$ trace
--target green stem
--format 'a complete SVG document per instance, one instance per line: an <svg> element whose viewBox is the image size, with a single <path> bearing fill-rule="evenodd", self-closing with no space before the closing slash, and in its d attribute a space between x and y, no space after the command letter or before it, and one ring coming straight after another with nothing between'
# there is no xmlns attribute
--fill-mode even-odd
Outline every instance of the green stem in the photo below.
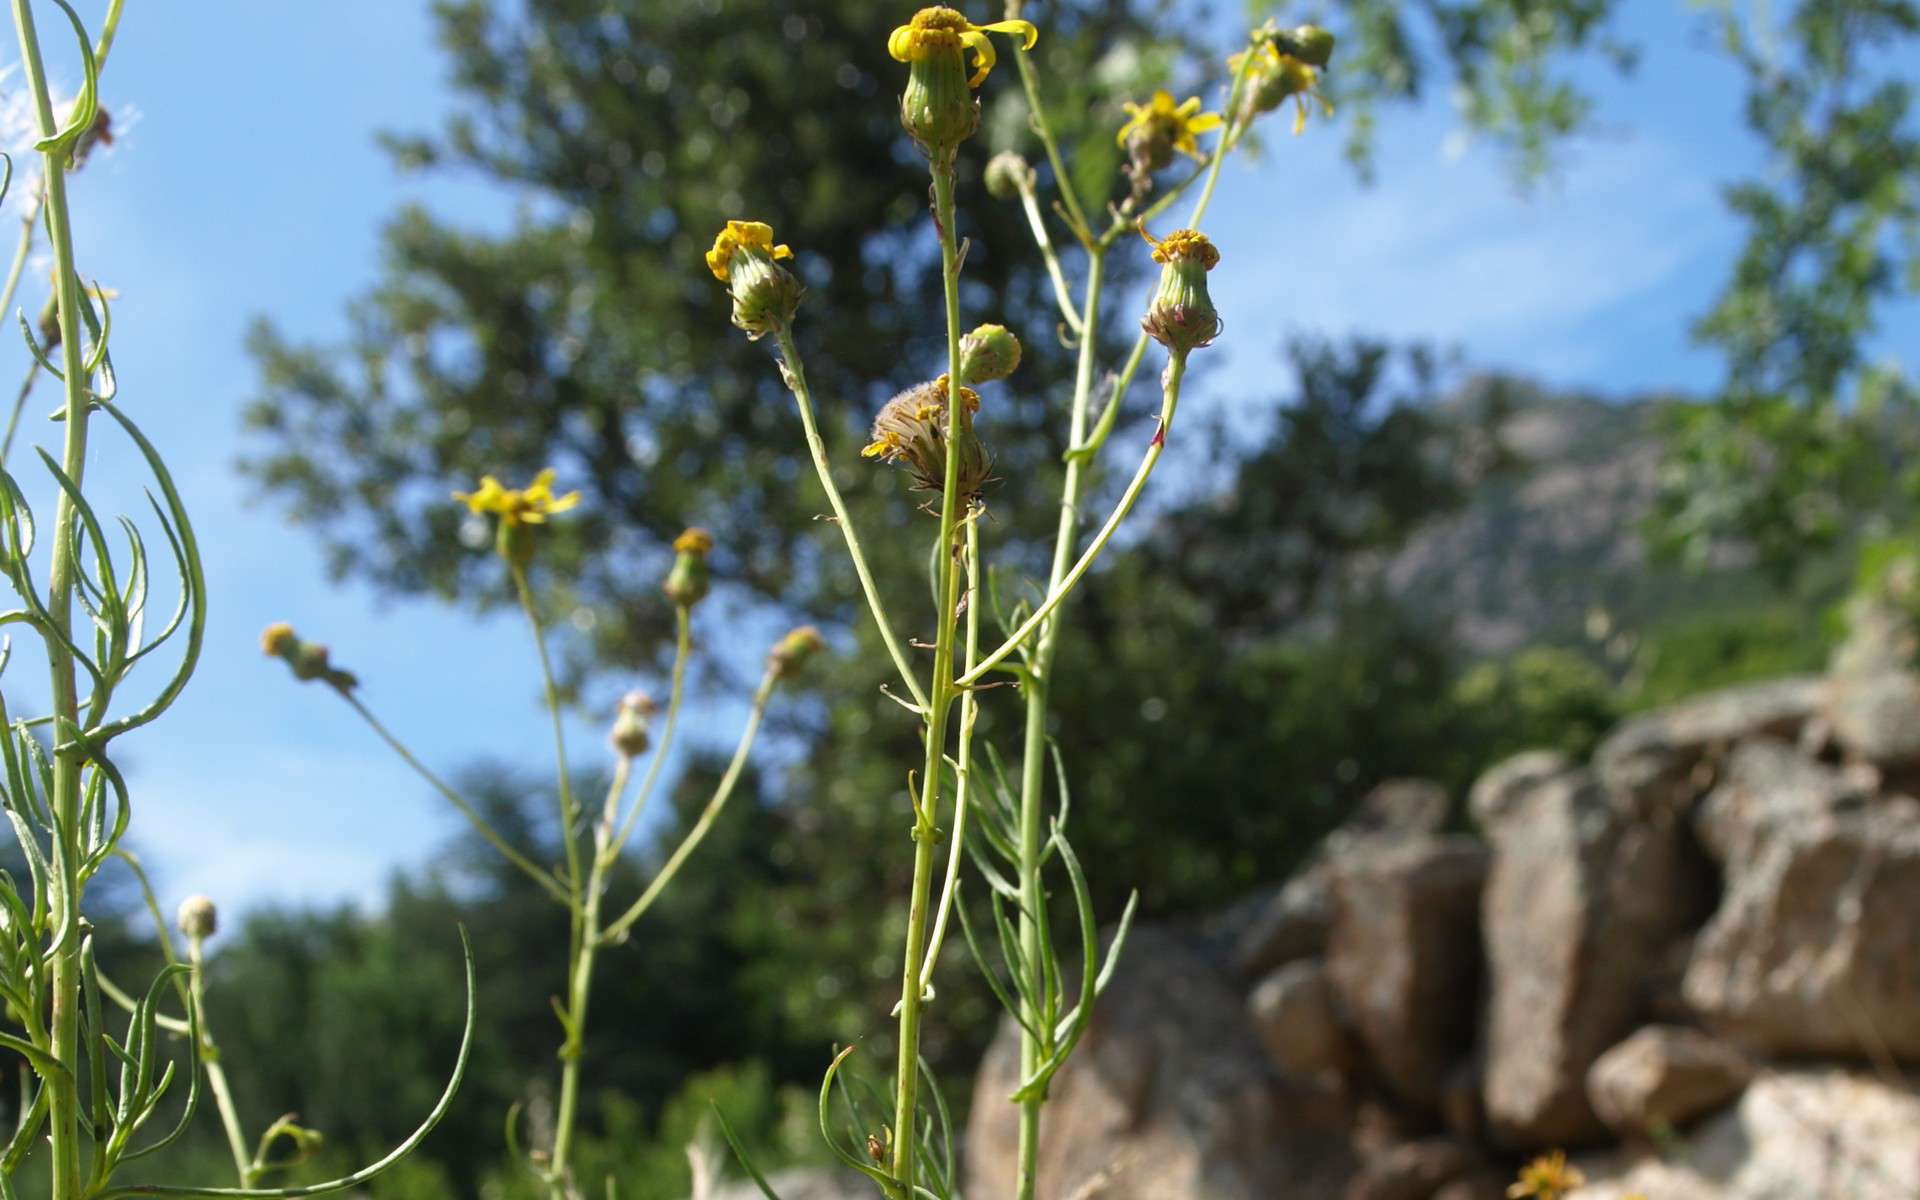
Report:
<svg viewBox="0 0 1920 1200"><path fill-rule="evenodd" d="M929 990L942 948L951 910L957 897L970 795L970 757L973 731L978 717L978 690L969 688L961 696L953 824L949 835L948 861L921 975L923 990ZM966 604L967 612L964 661L969 669L977 656L980 600L978 584L981 566L978 513L971 514L966 522Z"/></svg>
<svg viewBox="0 0 1920 1200"><path fill-rule="evenodd" d="M633 804L615 836L604 853L615 858L622 852L651 796L674 741L683 698L685 675L690 655L690 609L685 605L676 605L676 651L672 669L669 699L660 741L655 748Z"/></svg>
<svg viewBox="0 0 1920 1200"><path fill-rule="evenodd" d="M1057 642L1057 622L1047 622L1027 663L1023 687L1025 718L1019 820L1019 882L1022 898L1018 924L1021 954L1030 979L1043 977L1046 949L1038 916L1045 899L1040 875L1044 849L1044 765L1046 757L1046 726L1052 663ZM1079 446L1084 440L1098 350L1098 331L1104 269L1104 246L1090 253L1084 328L1069 419L1069 445ZM1059 588L1073 554L1087 459L1069 459L1063 481L1053 558L1049 578L1049 593ZM1018 1200L1033 1200L1043 1096L1021 1103L1016 1180ZM1035 1031L1044 1029L1045 1016L1028 1007L1021 1039L1022 1078L1032 1075L1046 1052ZM977 661L968 670L969 675L979 670Z"/></svg>
<svg viewBox="0 0 1920 1200"><path fill-rule="evenodd" d="M631 772L631 759L622 754L617 760L599 822L594 829L595 847L586 889L580 905L580 935L569 974L569 991L567 1003L568 1039L562 1051L562 1075L548 1180L551 1195L559 1200L567 1195L571 1151L577 1121L580 1074L595 958L600 941L598 924L606 874L619 855L613 847L616 818Z"/></svg>
<svg viewBox="0 0 1920 1200"><path fill-rule="evenodd" d="M755 692L750 713L734 753L716 789L694 825L640 897L598 936L602 943L620 940L628 930L651 906L702 842L725 807L743 772L772 692L780 677L777 669L770 665Z"/></svg>
<svg viewBox="0 0 1920 1200"><path fill-rule="evenodd" d="M74 501L63 487L56 508L47 608L55 635L47 638L55 743L70 746L55 753L51 807L58 842L55 869L59 904L54 906L56 950L51 967L51 1025L47 1049L69 1072L46 1081L50 1098L51 1192L52 1200L80 1200L82 1193L80 1100L76 1080L81 1002L80 869L80 797L84 752L69 741L78 735L78 700L74 661L62 642L71 636L71 605L77 567L74 556L75 538L65 536L76 518ZM63 470L76 489L82 484L86 460L89 408L81 350L80 285L75 263L65 172L66 145L55 144L41 155L45 184L45 215L55 262L56 293L65 378ZM59 133L29 0L11 0L23 62L42 139Z"/></svg>
<svg viewBox="0 0 1920 1200"><path fill-rule="evenodd" d="M1091 229L1067 171L1057 142L1045 117L1045 109L1040 99L1037 71L1026 52L1014 56L1028 104L1032 128L1041 141L1054 175L1054 183L1060 194L1076 236L1084 243L1091 241ZM1022 0L1007 0L1006 17L1010 20L1022 19Z"/></svg>
<svg viewBox="0 0 1920 1200"><path fill-rule="evenodd" d="M510 560L509 565L517 596L532 631L542 675L544 695L552 727L556 764L561 836L567 869L568 892L577 897L582 885L580 857L576 834L579 820L579 810L573 792L565 742L563 714L558 687L546 643L545 630L532 594L525 567Z"/></svg>
<svg viewBox="0 0 1920 1200"><path fill-rule="evenodd" d="M191 965L190 988L194 1011L197 1016L201 1045L200 1050L210 1089L213 1093L240 1187L250 1187L255 1180L245 1136L227 1079L218 1059L218 1051L209 1027L205 1002L203 940L191 935L188 939L188 958Z"/></svg>
<svg viewBox="0 0 1920 1200"><path fill-rule="evenodd" d="M0 291L0 318L12 309L14 296L21 273L30 254L34 226L36 219L35 206L29 206L24 213L22 232L4 289ZM24 409L40 370L37 358L32 361L17 393L0 446L0 467L8 461L15 434ZM93 49L96 77L103 71L116 36L125 0L111 0ZM39 323L43 325L52 315L57 297L50 297L40 314Z"/></svg>
<svg viewBox="0 0 1920 1200"><path fill-rule="evenodd" d="M1078 336L1084 328L1081 315L1075 310L1070 286L1065 278L1061 263L1049 234L1027 171L1023 167L1018 180L1019 195L1032 232L1052 282L1059 307L1070 330Z"/></svg>
<svg viewBox="0 0 1920 1200"><path fill-rule="evenodd" d="M1131 510L1161 455L1177 404L1186 361L1183 354L1170 357L1159 427L1133 478L1108 518L1084 552L1036 609L1003 643L957 681L962 687L971 684L1014 652L1043 625L1079 583Z"/></svg>
<svg viewBox="0 0 1920 1200"><path fill-rule="evenodd" d="M570 908L574 906L574 899L551 872L537 865L498 833L465 798L424 764L351 692L335 688L336 693L355 711L396 755L465 817L473 829L498 853L561 904Z"/></svg>
<svg viewBox="0 0 1920 1200"><path fill-rule="evenodd" d="M958 491L961 396L959 270L955 219L953 162L951 155L931 165L935 220L941 248L948 335L947 461L945 465L939 530L936 635L923 772L912 835L915 849L899 1007L895 1118L892 1133L892 1175L903 1200L914 1196L916 1170L918 1053L924 994L921 986L937 830L935 820L949 713L954 695L953 664L959 573L955 568L955 534L961 502Z"/></svg>
<svg viewBox="0 0 1920 1200"><path fill-rule="evenodd" d="M833 479L823 443L818 431L810 393L801 361L789 329L783 326L774 333L788 384L796 400L816 472L845 541L875 624L899 674L915 703L924 711L928 701L896 636L892 624L864 555L856 529Z"/></svg>

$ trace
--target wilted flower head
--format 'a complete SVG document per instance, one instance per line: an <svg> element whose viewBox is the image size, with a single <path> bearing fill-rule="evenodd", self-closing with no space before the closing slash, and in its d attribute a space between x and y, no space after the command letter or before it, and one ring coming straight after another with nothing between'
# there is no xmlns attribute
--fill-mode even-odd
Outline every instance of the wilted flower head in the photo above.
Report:
<svg viewBox="0 0 1920 1200"><path fill-rule="evenodd" d="M1320 71L1330 59L1334 43L1333 34L1314 26L1300 26L1289 34L1277 35L1252 49L1229 57L1228 66L1237 73L1249 54L1253 57L1244 94L1243 120L1272 111L1291 98L1297 109L1293 131L1297 134L1304 128L1308 115L1308 98L1317 99L1326 113L1331 114L1331 106L1315 91Z"/></svg>
<svg viewBox="0 0 1920 1200"><path fill-rule="evenodd" d="M1532 1161L1522 1168L1515 1183L1509 1186L1507 1196L1512 1200L1560 1200L1570 1192L1584 1185L1585 1177L1581 1171L1567 1163L1565 1152L1556 1150Z"/></svg>
<svg viewBox="0 0 1920 1200"><path fill-rule="evenodd" d="M810 625L794 628L778 642L770 653L768 662L769 668L777 677L786 677L797 671L824 648L824 641L818 629Z"/></svg>
<svg viewBox="0 0 1920 1200"><path fill-rule="evenodd" d="M1158 241L1141 228L1141 234L1153 248L1152 259L1163 266L1161 277L1142 324L1144 330L1173 353L1182 355L1194 348L1206 346L1218 335L1222 324L1208 292L1207 275L1219 261L1219 252L1202 232L1190 229L1179 230Z"/></svg>
<svg viewBox="0 0 1920 1200"><path fill-rule="evenodd" d="M913 473L915 489L944 492L947 454L946 429L950 377L944 374L936 380L910 388L890 399L877 415L872 430L872 441L862 451L863 456L906 465ZM961 407L957 417L957 492L962 497L977 496L990 479L991 460L973 432L973 416L979 405L979 395L970 388L960 388Z"/></svg>
<svg viewBox="0 0 1920 1200"><path fill-rule="evenodd" d="M676 558L662 590L677 606L691 608L710 592L710 574L707 557L713 546L713 538L703 528L691 527L678 536L673 543Z"/></svg>
<svg viewBox="0 0 1920 1200"><path fill-rule="evenodd" d="M609 737L610 743L618 754L625 758L633 758L645 753L651 743L651 719L657 711L657 705L645 692L637 689L625 694L619 703Z"/></svg>
<svg viewBox="0 0 1920 1200"><path fill-rule="evenodd" d="M983 324L963 337L960 344L962 380L969 384L990 382L1009 377L1017 368L1022 358L1022 347L1017 338L1003 326L996 324Z"/></svg>
<svg viewBox="0 0 1920 1200"><path fill-rule="evenodd" d="M755 338L783 327L791 320L805 291L799 281L776 261L793 257L790 247L774 243L772 227L762 222L730 220L716 236L713 247L705 254L706 263L715 277L729 286L733 301L732 322Z"/></svg>
<svg viewBox="0 0 1920 1200"><path fill-rule="evenodd" d="M963 14L947 6L920 8L907 24L894 28L888 40L888 52L896 60L910 65L909 81L901 100L902 123L932 160L949 160L954 149L977 129L979 109L971 93L988 77L997 57L988 32L1016 34L1023 38L1023 49L1031 49L1038 36L1033 24L1019 19L974 26ZM970 51L974 67L970 75L963 58Z"/></svg>
<svg viewBox="0 0 1920 1200"><path fill-rule="evenodd" d="M199 941L213 936L217 929L217 911L214 903L209 897L202 895L192 895L183 900L177 911L176 923L181 933L189 939Z"/></svg>
<svg viewBox="0 0 1920 1200"><path fill-rule="evenodd" d="M1132 169L1137 173L1148 173L1167 167L1175 150L1198 160L1202 158L1196 135L1219 128L1223 122L1220 114L1201 112L1202 102L1196 95L1177 105L1169 91L1157 90L1147 106L1128 102L1123 105L1131 117L1117 135L1116 143L1127 150Z"/></svg>
<svg viewBox="0 0 1920 1200"><path fill-rule="evenodd" d="M303 681L322 681L343 692L349 691L357 686L357 678L349 672L335 668L330 663L329 649L324 645L300 639L290 624L281 622L270 625L262 634L261 645L264 653L287 662L296 679Z"/></svg>

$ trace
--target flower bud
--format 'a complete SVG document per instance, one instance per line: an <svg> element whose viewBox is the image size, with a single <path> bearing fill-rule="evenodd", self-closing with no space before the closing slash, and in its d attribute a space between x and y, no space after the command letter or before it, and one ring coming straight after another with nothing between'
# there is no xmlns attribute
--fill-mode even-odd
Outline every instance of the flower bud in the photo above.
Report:
<svg viewBox="0 0 1920 1200"><path fill-rule="evenodd" d="M976 132L981 117L963 56L963 36L972 26L961 13L946 7L926 7L915 13L908 24L895 30L889 42L890 53L909 64L909 78L901 99L901 118L904 127L932 162L950 162L958 145Z"/></svg>
<svg viewBox="0 0 1920 1200"><path fill-rule="evenodd" d="M303 681L322 681L343 692L349 691L357 686L357 678L349 672L332 667L329 660L329 650L325 645L301 640L290 625L284 622L271 625L263 632L261 639L262 650L269 656L282 659L288 664L296 679Z"/></svg>
<svg viewBox="0 0 1920 1200"><path fill-rule="evenodd" d="M914 489L943 492L946 474L948 376L943 374L937 380L915 386L895 396L881 409L874 422L871 443L862 450L862 456L907 465L914 477ZM962 402L957 421L958 494L962 497L976 497L991 480L991 459L975 435L972 418L979 405L979 396L970 388L960 388Z"/></svg>
<svg viewBox="0 0 1920 1200"><path fill-rule="evenodd" d="M987 164L984 175L985 188L991 197L1002 200L1016 198L1022 191L1033 188L1037 176L1035 171L1021 154L1008 151L994 155Z"/></svg>
<svg viewBox="0 0 1920 1200"><path fill-rule="evenodd" d="M706 560L713 544L711 536L703 529L694 527L683 532L673 543L676 559L662 589L678 607L691 608L710 592L710 571Z"/></svg>
<svg viewBox="0 0 1920 1200"><path fill-rule="evenodd" d="M779 641L770 653L768 662L769 668L775 676L785 678L796 672L824 648L824 640L816 627L808 625L793 629Z"/></svg>
<svg viewBox="0 0 1920 1200"><path fill-rule="evenodd" d="M212 937L217 930L217 912L214 902L204 895L192 895L183 900L177 912L176 924L182 934L191 940L200 941Z"/></svg>
<svg viewBox="0 0 1920 1200"><path fill-rule="evenodd" d="M651 720L657 711L657 705L644 691L634 690L626 694L620 701L609 737L610 744L621 757L630 759L644 754L651 744Z"/></svg>
<svg viewBox="0 0 1920 1200"><path fill-rule="evenodd" d="M1021 343L1005 326L984 323L962 338L960 346L962 380L968 384L986 383L1006 378L1019 366L1022 354Z"/></svg>
<svg viewBox="0 0 1920 1200"><path fill-rule="evenodd" d="M1161 277L1142 324L1143 329L1175 355L1185 355L1189 350L1209 344L1221 330L1221 321L1208 293L1207 274L1219 261L1219 252L1203 234L1191 229L1178 230L1163 240L1155 240L1142 229L1142 234L1153 247L1152 258L1163 265Z"/></svg>
<svg viewBox="0 0 1920 1200"><path fill-rule="evenodd" d="M1336 40L1334 34L1323 28L1312 25L1301 25L1285 36L1290 45L1286 50L1292 56L1313 67L1324 68L1330 61Z"/></svg>
<svg viewBox="0 0 1920 1200"><path fill-rule="evenodd" d="M733 301L732 322L755 339L789 325L804 293L803 285L776 260L792 258L792 251L785 244L775 245L771 227L761 222L729 221L705 256L708 267L719 280L728 284Z"/></svg>

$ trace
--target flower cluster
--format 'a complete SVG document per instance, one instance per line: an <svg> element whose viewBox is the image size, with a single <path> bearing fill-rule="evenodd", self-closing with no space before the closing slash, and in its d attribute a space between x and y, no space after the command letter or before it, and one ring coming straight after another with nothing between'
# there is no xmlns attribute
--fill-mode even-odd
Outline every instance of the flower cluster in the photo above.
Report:
<svg viewBox="0 0 1920 1200"><path fill-rule="evenodd" d="M960 142L973 135L979 124L979 107L971 92L985 81L998 59L988 33L1012 34L1022 38L1022 50L1030 50L1038 38L1036 27L1022 19L975 25L954 8L934 6L921 9L905 24L894 29L888 40L888 53L897 61L909 64L909 79L901 101L902 123L931 160L948 163ZM967 52L972 54L971 74L964 63Z"/></svg>
<svg viewBox="0 0 1920 1200"><path fill-rule="evenodd" d="M1165 168L1170 163L1175 150L1198 161L1204 158L1199 149L1197 135L1217 129L1224 123L1219 113L1202 112L1202 101L1196 96L1176 104L1171 93L1158 89L1148 104L1124 103L1129 119L1118 132L1116 143L1128 152L1130 170L1138 176Z"/></svg>

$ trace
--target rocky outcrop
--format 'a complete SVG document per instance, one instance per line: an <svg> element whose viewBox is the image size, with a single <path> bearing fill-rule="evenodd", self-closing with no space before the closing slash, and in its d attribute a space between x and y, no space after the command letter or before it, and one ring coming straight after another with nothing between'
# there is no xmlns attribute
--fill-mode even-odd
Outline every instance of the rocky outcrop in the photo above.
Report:
<svg viewBox="0 0 1920 1200"><path fill-rule="evenodd" d="M1472 1045L1480 972L1479 901L1489 862L1486 849L1470 837L1426 837L1370 847L1339 862L1334 875L1335 916L1329 939L1327 967L1344 1021L1352 1028L1381 1084L1404 1101L1431 1108L1439 1103L1449 1071Z"/></svg>
<svg viewBox="0 0 1920 1200"><path fill-rule="evenodd" d="M1668 820L1637 818L1613 805L1606 790L1589 770L1575 769L1549 776L1496 767L1501 784L1475 788L1482 805L1475 814L1495 849L1481 913L1488 975L1483 1091L1486 1122L1496 1141L1518 1148L1565 1146L1595 1138L1603 1129L1587 1098L1586 1072L1598 1055L1632 1029L1649 1006L1646 985L1664 947L1694 919L1699 901L1685 883L1678 829Z"/></svg>
<svg viewBox="0 0 1920 1200"><path fill-rule="evenodd" d="M1663 1136L1722 1105L1742 1092L1753 1072L1746 1057L1726 1044L1697 1030L1672 1026L1651 1026L1641 1029L1602 1055L1587 1073L1587 1090L1595 1111L1614 1131L1627 1136Z"/></svg>
<svg viewBox="0 0 1920 1200"><path fill-rule="evenodd" d="M1920 1097L1910 1088L1839 1070L1794 1071L1761 1075L1746 1089L1737 1106L1695 1128L1665 1156L1649 1151L1596 1156L1578 1161L1590 1184L1576 1193L1578 1200L1623 1200L1635 1194L1667 1200L1770 1200L1777 1197L1831 1197L1849 1200L1909 1200L1920 1191L1920 1154L1914 1153L1914 1131L1920 1128Z"/></svg>
<svg viewBox="0 0 1920 1200"><path fill-rule="evenodd" d="M1284 1094L1276 1088L1237 988L1192 942L1164 929L1138 927L1075 1055L1053 1080L1039 1167L1038 1192L1045 1197L1106 1196L1145 1200L1266 1200L1297 1180L1345 1179L1349 1166L1338 1136L1342 1114L1326 1111L1316 1131L1310 1105L1282 1119ZM981 1068L967 1137L968 1195L1013 1196L1018 1112L1007 1100L1018 1079L1018 1029L1004 1023Z"/></svg>
<svg viewBox="0 0 1920 1200"><path fill-rule="evenodd" d="M1434 785L1403 781L1377 789L1298 874L1188 936L1141 929L1075 1058L1057 1078L1042 1152L1040 1196L1048 1200L1266 1200L1500 1200L1522 1161L1546 1147L1572 1149L1590 1184L1572 1195L1615 1200L1635 1192L1662 1200L1758 1200L1801 1195L1871 1200L1920 1194L1920 1095L1891 1080L1920 1054L1920 765L1849 725L1841 682L1800 678L1721 691L1626 723L1584 764L1549 750L1519 755L1484 772L1469 794L1476 836L1448 832L1449 797ZM1004 1028L982 1070L968 1142L971 1195L1011 1195L1015 1037ZM1920 730L1920 691L1876 717L1889 728ZM1900 643L1898 670L1913 669L1915 646Z"/></svg>

